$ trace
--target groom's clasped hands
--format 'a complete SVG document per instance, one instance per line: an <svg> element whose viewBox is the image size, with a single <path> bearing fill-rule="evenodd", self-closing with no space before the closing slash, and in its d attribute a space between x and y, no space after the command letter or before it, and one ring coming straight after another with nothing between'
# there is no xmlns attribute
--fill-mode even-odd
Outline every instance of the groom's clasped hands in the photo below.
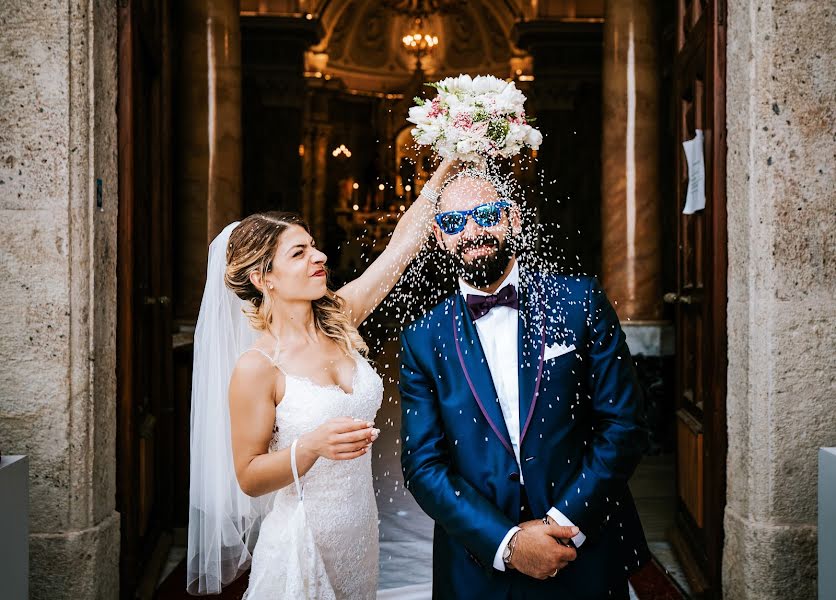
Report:
<svg viewBox="0 0 836 600"><path fill-rule="evenodd" d="M576 559L577 555L576 549L568 545L566 541L577 535L579 531L577 527L560 526L551 521L547 524L542 520L536 519L520 524L521 530L515 534L514 549L510 561L510 567L526 575L542 580L555 575L560 570Z"/></svg>

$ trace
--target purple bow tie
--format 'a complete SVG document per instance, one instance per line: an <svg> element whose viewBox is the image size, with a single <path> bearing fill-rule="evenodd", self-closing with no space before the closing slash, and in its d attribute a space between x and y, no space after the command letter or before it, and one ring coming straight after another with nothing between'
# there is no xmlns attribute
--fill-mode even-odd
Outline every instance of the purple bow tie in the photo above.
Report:
<svg viewBox="0 0 836 600"><path fill-rule="evenodd" d="M496 305L505 306L515 309L519 308L518 294L513 284L508 284L503 287L495 294L485 296L468 294L466 298L467 305L474 320L477 320L487 314Z"/></svg>

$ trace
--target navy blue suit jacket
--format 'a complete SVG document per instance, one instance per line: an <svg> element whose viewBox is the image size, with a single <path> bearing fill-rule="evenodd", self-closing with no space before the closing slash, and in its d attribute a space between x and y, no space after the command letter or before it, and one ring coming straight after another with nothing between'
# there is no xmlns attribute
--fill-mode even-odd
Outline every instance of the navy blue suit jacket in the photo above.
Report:
<svg viewBox="0 0 836 600"><path fill-rule="evenodd" d="M521 271L518 358L520 418L520 453L525 489L534 517L542 517L554 505L588 536L574 561L555 577L542 582L510 570L502 573L492 567L496 551L509 529L520 522L520 487L517 464L477 332L461 294L453 294L405 329L401 339L402 464L406 486L426 513L434 519L433 598L553 598L559 595L576 600L605 598L650 556L627 482L643 454L647 441L640 390L627 344L616 315L596 278L532 274ZM545 347L560 344L575 349L550 360L544 360Z"/></svg>

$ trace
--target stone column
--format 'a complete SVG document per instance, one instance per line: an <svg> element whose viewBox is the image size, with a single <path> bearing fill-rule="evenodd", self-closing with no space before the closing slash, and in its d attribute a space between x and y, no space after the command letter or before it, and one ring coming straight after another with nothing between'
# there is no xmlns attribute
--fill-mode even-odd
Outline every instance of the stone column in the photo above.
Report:
<svg viewBox="0 0 836 600"><path fill-rule="evenodd" d="M318 246L326 248L326 192L328 156L331 127L320 123L315 129L313 137L313 145L311 149L313 162L313 179L311 183L312 193L312 205L309 209L310 213L310 224L313 236Z"/></svg>
<svg viewBox="0 0 836 600"><path fill-rule="evenodd" d="M316 133L314 126L308 123L303 131L302 153L301 160L302 167L301 190L301 200L299 209L299 213L307 223L311 223L314 201L313 203L316 171L314 147L315 147Z"/></svg>
<svg viewBox="0 0 836 600"><path fill-rule="evenodd" d="M659 89L657 66L657 46L654 19L656 8L653 0L608 0L605 4L603 67L603 127L601 184L602 206L602 282L622 322L657 321L662 315L660 214L658 159L659 145L658 129Z"/></svg>
<svg viewBox="0 0 836 600"><path fill-rule="evenodd" d="M836 352L836 226L833 218L836 175L834 125L836 97L836 42L833 3L783 0L732 0L728 1L726 61L728 264L728 445L723 584L725 599L816 598L817 448L836 445Z"/></svg>
<svg viewBox="0 0 836 600"><path fill-rule="evenodd" d="M29 590L31 598L118 598L119 516L115 511L115 385L117 160L116 101L117 79L117 2L71 2L46 0L36 3L0 2L0 62L4 64L0 82L0 236L3 256L0 262L0 351L0 450L4 455L25 454L30 456ZM101 181L101 208L97 207L97 180Z"/></svg>
<svg viewBox="0 0 836 600"><path fill-rule="evenodd" d="M238 0L186 0L178 4L182 29L180 44L179 131L177 152L180 165L177 188L175 241L180 259L175 294L177 300L176 315L185 320L196 320L203 288L208 244L227 224L241 217L241 61Z"/></svg>

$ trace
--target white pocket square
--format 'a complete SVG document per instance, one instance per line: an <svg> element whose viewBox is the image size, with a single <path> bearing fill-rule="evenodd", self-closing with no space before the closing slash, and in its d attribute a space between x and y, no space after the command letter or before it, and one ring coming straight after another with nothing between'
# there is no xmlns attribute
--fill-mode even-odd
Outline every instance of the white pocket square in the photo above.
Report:
<svg viewBox="0 0 836 600"><path fill-rule="evenodd" d="M561 343L556 343L546 347L544 354L544 360L547 361L555 358L567 353L575 350L575 345L571 344L567 346Z"/></svg>

